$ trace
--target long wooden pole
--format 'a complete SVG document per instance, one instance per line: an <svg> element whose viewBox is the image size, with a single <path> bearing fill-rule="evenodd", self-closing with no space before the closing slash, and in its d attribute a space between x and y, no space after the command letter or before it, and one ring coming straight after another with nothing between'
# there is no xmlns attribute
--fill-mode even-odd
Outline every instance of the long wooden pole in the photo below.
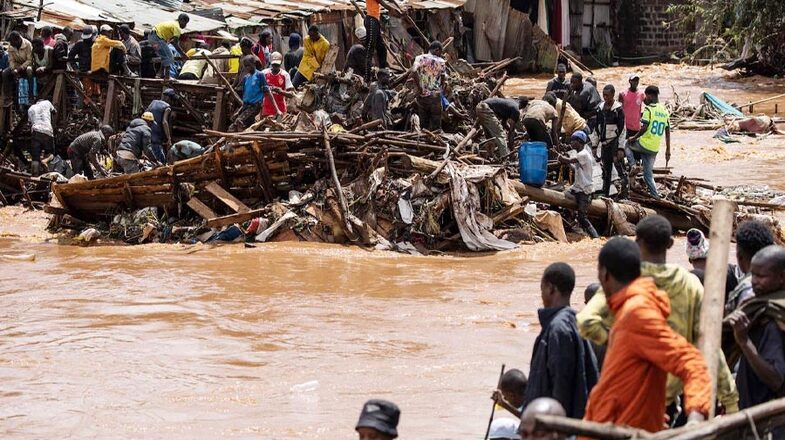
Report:
<svg viewBox="0 0 785 440"><path fill-rule="evenodd" d="M711 403L715 400L717 392L718 365L720 361L722 325L727 267L728 263L731 235L733 227L735 204L724 198L716 198L713 202L710 233L709 237L710 243L705 274L705 285L700 318L700 329L701 333L698 345L708 366L711 378ZM711 404L709 418L713 418L715 405Z"/></svg>
<svg viewBox="0 0 785 440"><path fill-rule="evenodd" d="M736 107L740 110L746 107L750 107L755 105L758 104L774 100L780 98L785 97L785 94L780 94L771 97L755 101L745 104Z"/></svg>
<svg viewBox="0 0 785 440"><path fill-rule="evenodd" d="M495 409L497 404L494 400L493 404L492 409L489 420L484 438L486 440L488 440L489 435L491 427L495 413ZM497 390L501 388L501 383L505 370L505 364L502 364L500 373L497 384Z"/></svg>
<svg viewBox="0 0 785 440"><path fill-rule="evenodd" d="M325 152L328 160L333 184L340 206L342 219L345 226L350 237L355 235L349 218L350 214L348 204L346 200L339 180L329 139L326 128L323 128L323 139L325 148Z"/></svg>

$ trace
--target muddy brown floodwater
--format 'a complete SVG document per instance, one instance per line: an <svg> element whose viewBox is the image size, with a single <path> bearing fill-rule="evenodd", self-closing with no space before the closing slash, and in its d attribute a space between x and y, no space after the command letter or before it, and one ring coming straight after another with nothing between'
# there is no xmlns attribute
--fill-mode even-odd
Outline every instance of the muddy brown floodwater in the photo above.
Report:
<svg viewBox="0 0 785 440"><path fill-rule="evenodd" d="M415 257L336 246L277 243L249 249L234 245L218 247L172 245L64 247L43 231L46 217L14 208L0 209L0 435L4 438L217 438L350 438L363 401L375 397L393 400L402 407L401 436L407 439L468 439L482 436L490 408L489 396L502 363L528 371L533 341L538 331L539 277L547 263L566 260L574 265L579 279L572 305L581 308L583 287L595 279L595 257L603 241L584 241L567 245L544 244L496 254L470 257ZM676 132L673 161L676 171L722 184L755 183L785 189L780 165L785 145L782 137L725 146L711 139L711 132ZM644 69L675 81L695 96L702 90L754 89L755 97L783 90L782 81L767 89L712 77L709 70L685 69L684 78L671 65ZM687 264L681 239L670 253L672 261ZM598 78L624 78L627 69L599 71ZM533 90L544 81L514 80L513 86ZM35 254L35 261L8 260L5 255Z"/></svg>

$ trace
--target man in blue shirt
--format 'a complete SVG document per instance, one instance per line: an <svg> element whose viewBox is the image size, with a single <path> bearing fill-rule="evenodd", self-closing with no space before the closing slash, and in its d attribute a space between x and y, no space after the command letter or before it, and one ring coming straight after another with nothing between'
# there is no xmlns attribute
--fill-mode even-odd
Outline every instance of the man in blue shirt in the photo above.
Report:
<svg viewBox="0 0 785 440"><path fill-rule="evenodd" d="M158 161L162 163L166 162L165 152L172 146L172 110L171 105L176 97L176 93L173 89L169 88L163 91L162 99L152 101L146 110L154 115L155 122L151 128L152 132L152 148Z"/></svg>
<svg viewBox="0 0 785 440"><path fill-rule="evenodd" d="M242 69L240 74L243 75L242 88L243 105L240 110L237 118L229 127L230 132L243 130L254 123L256 116L259 115L262 107L264 96L270 92L264 74L256 66L256 56L249 55L242 58Z"/></svg>

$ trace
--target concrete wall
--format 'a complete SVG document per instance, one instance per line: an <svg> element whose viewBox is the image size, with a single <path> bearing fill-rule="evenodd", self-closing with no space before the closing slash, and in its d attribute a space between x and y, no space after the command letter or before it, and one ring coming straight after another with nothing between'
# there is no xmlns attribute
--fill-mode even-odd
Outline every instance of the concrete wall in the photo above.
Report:
<svg viewBox="0 0 785 440"><path fill-rule="evenodd" d="M680 27L666 25L674 19L667 11L669 5L683 3L683 0L612 0L612 20L615 30L614 48L617 55L624 57L630 57L654 55L663 55L684 49L687 39L685 31Z"/></svg>

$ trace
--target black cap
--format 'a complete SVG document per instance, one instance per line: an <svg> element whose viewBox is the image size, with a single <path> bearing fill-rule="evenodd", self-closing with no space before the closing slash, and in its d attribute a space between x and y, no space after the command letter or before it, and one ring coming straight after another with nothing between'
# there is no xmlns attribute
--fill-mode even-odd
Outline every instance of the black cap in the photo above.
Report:
<svg viewBox="0 0 785 440"><path fill-rule="evenodd" d="M374 399L366 402L363 407L356 429L361 428L372 428L395 439L398 435L397 428L400 416L400 411L397 405L391 402L383 400Z"/></svg>

